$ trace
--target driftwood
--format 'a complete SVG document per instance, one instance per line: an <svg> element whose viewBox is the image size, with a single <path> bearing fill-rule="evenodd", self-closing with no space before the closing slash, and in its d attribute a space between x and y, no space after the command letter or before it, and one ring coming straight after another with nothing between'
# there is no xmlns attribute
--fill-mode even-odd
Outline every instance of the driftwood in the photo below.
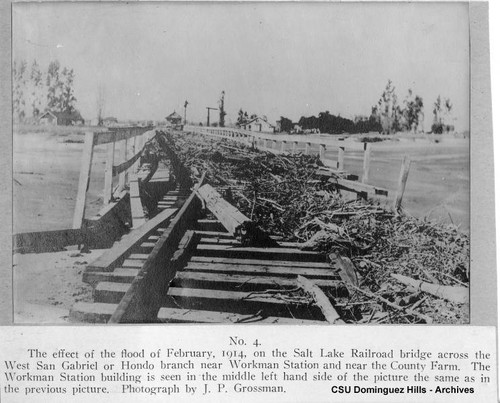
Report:
<svg viewBox="0 0 500 403"><path fill-rule="evenodd" d="M336 253L329 254L329 256L331 263L334 267L339 269L339 274L341 278L344 282L349 283L355 286L359 286L358 278L356 272L355 268L351 260L347 257L343 257Z"/></svg>
<svg viewBox="0 0 500 403"><path fill-rule="evenodd" d="M391 277L404 284L410 286L414 288L428 293L435 296L455 303L464 304L469 302L469 289L465 287L447 286L440 285L428 283L423 281L416 280L409 277L397 274L391 274Z"/></svg>
<svg viewBox="0 0 500 403"><path fill-rule="evenodd" d="M256 224L228 202L211 186L207 184L198 189L197 195L204 204L216 217L220 221L227 231L238 239L242 245L249 246L278 246L277 242L269 237L270 236L260 229Z"/></svg>
<svg viewBox="0 0 500 403"><path fill-rule="evenodd" d="M332 305L329 299L323 292L319 287L310 280L300 275L297 278L297 282L300 288L311 295L318 306L322 312L327 322L331 324L345 323L341 318L337 312Z"/></svg>

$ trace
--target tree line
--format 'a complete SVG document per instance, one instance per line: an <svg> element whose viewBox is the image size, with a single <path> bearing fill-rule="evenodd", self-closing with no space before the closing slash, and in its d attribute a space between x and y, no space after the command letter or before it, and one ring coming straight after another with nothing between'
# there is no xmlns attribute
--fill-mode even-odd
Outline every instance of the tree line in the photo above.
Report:
<svg viewBox="0 0 500 403"><path fill-rule="evenodd" d="M424 112L424 102L422 97L416 94L410 89L400 105L393 82L389 79L376 105L372 107L370 116L357 116L352 120L344 117L332 115L329 111L321 112L317 116L301 117L297 123L293 123L290 119L282 116L279 122L281 131L290 132L295 131L295 125L299 126L302 131L318 130L322 133L336 134L347 133L360 133L377 132L387 134L403 131L412 132L423 132ZM433 113L434 117L431 131L438 134L455 130L450 121L452 104L449 98L442 99L440 94L434 104ZM247 116L239 116L238 120Z"/></svg>
<svg viewBox="0 0 500 403"><path fill-rule="evenodd" d="M76 112L75 104L77 100L74 94L74 81L75 77L74 70L68 67L62 67L58 60L54 60L50 62L46 70L43 72L40 66L35 59L29 68L26 60L14 61L12 68L13 86L13 109L14 117L17 121L21 122L31 117L37 119L44 111L72 113Z"/></svg>

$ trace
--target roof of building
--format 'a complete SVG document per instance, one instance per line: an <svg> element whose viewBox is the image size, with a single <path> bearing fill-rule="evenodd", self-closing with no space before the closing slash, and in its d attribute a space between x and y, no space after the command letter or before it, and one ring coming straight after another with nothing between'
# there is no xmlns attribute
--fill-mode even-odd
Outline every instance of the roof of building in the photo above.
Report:
<svg viewBox="0 0 500 403"><path fill-rule="evenodd" d="M274 127L273 125L266 120L261 117L256 117L243 123L243 125L246 125L258 120L260 120L266 123L270 126Z"/></svg>
<svg viewBox="0 0 500 403"><path fill-rule="evenodd" d="M81 115L78 111L70 112L72 113L66 112L59 112L47 111L41 115L40 119L49 114L53 117L59 119L65 119L73 121L82 120L84 120Z"/></svg>
<svg viewBox="0 0 500 403"><path fill-rule="evenodd" d="M175 111L165 118L168 120L181 119L183 118Z"/></svg>

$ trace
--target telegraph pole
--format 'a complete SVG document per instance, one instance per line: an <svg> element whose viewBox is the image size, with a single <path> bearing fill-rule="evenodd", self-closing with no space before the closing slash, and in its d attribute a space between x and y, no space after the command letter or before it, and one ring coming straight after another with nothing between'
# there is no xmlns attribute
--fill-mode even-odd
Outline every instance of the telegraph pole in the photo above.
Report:
<svg viewBox="0 0 500 403"><path fill-rule="evenodd" d="M186 113L187 108L188 104L188 103L187 99L184 104L184 122L185 126L187 124Z"/></svg>

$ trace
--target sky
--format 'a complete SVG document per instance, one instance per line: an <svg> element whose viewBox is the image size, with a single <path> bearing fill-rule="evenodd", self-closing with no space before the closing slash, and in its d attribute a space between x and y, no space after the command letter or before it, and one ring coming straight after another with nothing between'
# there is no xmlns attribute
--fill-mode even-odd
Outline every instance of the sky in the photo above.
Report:
<svg viewBox="0 0 500 403"><path fill-rule="evenodd" d="M51 59L57 59L63 65L74 69L77 107L87 120L97 117L97 95L100 87L105 91L105 115L124 119L162 119L175 110L183 115L184 100L188 100L187 118L192 121L206 122L206 106L217 107L220 94L224 90L228 123L235 122L240 108L251 114L264 115L273 122L284 116L296 121L302 116L317 115L322 111L351 118L357 115L368 115L380 97L388 79L392 80L401 102L409 89L423 97L426 129L432 124L432 105L438 96L451 99L456 129L469 129L469 24L467 3L186 3L86 3L51 3L14 3L13 8L13 60L37 61L45 71ZM217 120L214 112L210 120Z"/></svg>

